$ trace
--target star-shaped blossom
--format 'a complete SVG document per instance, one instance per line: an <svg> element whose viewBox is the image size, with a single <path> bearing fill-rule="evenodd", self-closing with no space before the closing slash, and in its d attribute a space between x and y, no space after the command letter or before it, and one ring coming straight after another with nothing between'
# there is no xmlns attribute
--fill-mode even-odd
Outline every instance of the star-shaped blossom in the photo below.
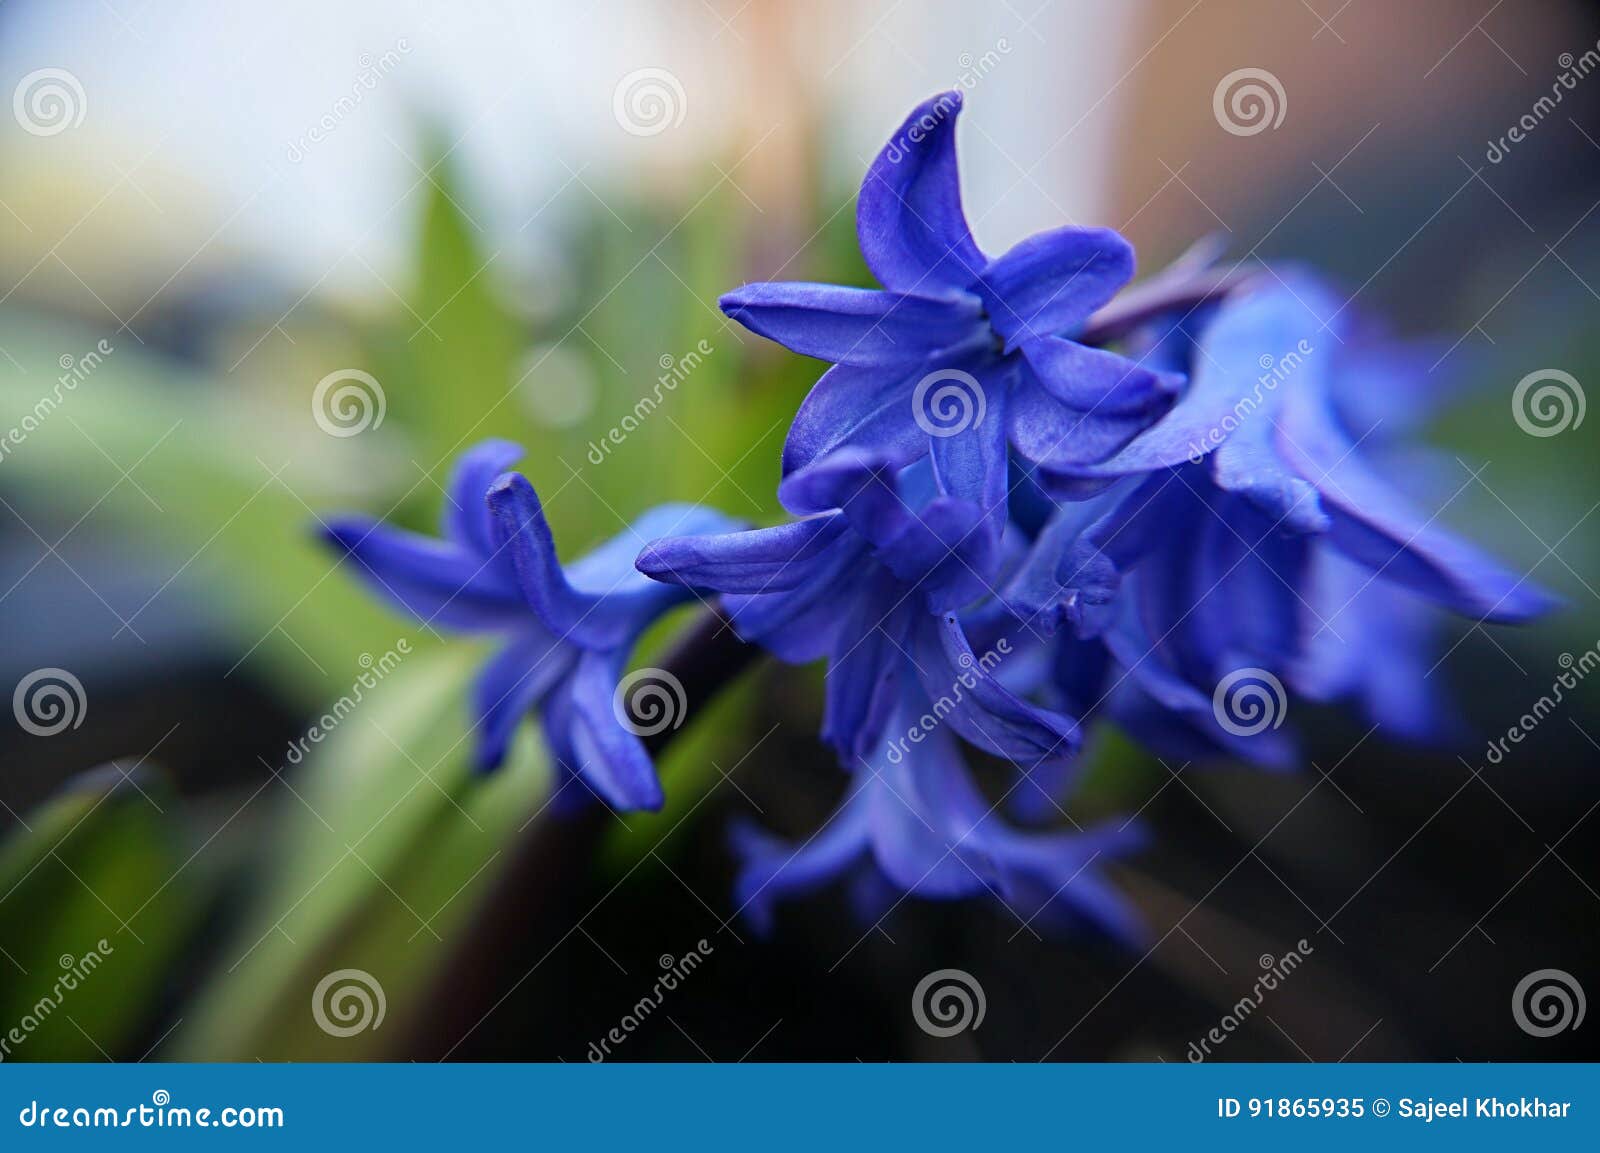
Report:
<svg viewBox="0 0 1600 1153"><path fill-rule="evenodd" d="M1056 461L1088 465L1108 459L1169 409L1183 379L1076 340L1088 320L1133 276L1134 253L1126 241L1112 230L1069 226L1032 236L994 259L979 251L962 212L954 131L963 97L950 91L919 105L881 152L863 180L856 213L860 250L881 289L798 283L751 283L721 298L728 316L797 352L833 362L797 412L782 455L787 476L845 448L870 451L898 468L930 454L940 484L947 493L975 503L983 513L982 532L997 542L1005 524L1008 442L1026 458L1048 451ZM796 514L823 511L793 491L785 503Z"/></svg>
<svg viewBox="0 0 1600 1153"><path fill-rule="evenodd" d="M734 900L759 933L770 933L776 905L786 898L807 894L838 880L850 884L858 913L868 922L879 919L907 892L926 898L951 899L987 895L1000 899L1025 923L1056 929L1091 928L1133 945L1144 937L1144 923L1104 877L1099 867L1143 844L1142 830L1131 822L1082 830L1026 831L1007 823L973 784L952 734L942 726L928 729L912 755L896 755L894 745L880 746L857 774L846 799L821 829L801 843L789 843L747 822L734 826L734 848L740 862ZM908 685L889 721L894 731L917 731L933 707L919 685Z"/></svg>
<svg viewBox="0 0 1600 1153"><path fill-rule="evenodd" d="M430 627L494 634L504 643L478 674L472 691L476 764L484 771L501 765L520 719L538 709L543 735L565 779L575 774L606 803L621 810L660 808L663 797L650 755L615 703L618 685L638 636L666 610L691 598L689 591L646 579L632 565L639 544L667 532L723 532L737 523L724 515L692 505L661 505L583 558L564 566L559 560L539 498L525 477L507 470L524 452L517 444L490 439L467 451L454 468L439 538L426 537L362 517L336 517L324 534L375 590Z"/></svg>
<svg viewBox="0 0 1600 1153"><path fill-rule="evenodd" d="M975 746L1025 766L1070 757L1080 741L1073 719L1036 707L1010 691L972 649L957 611L986 592L982 573L992 568L987 537L974 530L984 515L975 504L941 492L925 463L898 473L889 461L853 450L843 450L786 479L779 493L784 499L834 510L778 527L711 536L670 538L653 542L638 558L639 569L653 577L724 594L724 603L740 635L793 664L828 659L823 736L848 767L880 753L888 720L907 682L920 682L931 698L951 700L946 722Z"/></svg>

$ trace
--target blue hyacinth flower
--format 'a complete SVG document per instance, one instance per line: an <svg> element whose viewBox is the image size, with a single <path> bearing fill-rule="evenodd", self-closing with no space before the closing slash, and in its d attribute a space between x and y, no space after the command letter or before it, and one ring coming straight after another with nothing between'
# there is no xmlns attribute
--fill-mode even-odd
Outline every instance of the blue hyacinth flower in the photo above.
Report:
<svg viewBox="0 0 1600 1153"><path fill-rule="evenodd" d="M777 527L726 534L658 540L638 556L639 570L657 579L724 594L723 602L739 634L792 664L828 659L823 736L848 767L878 756L891 715L908 682L921 682L931 699L953 698L946 722L971 744L1027 767L1071 756L1080 742L1074 719L1033 706L1009 690L972 649L957 610L987 593L985 574L996 566L985 534L974 531L984 515L975 504L941 493L926 462L897 473L890 461L845 449L783 481L781 496L834 511Z"/></svg>
<svg viewBox="0 0 1600 1153"><path fill-rule="evenodd" d="M537 708L545 739L564 778L557 795L565 805L594 793L618 810L659 809L664 798L648 751L615 710L614 695L638 636L665 611L691 598L689 591L648 580L634 569L633 558L642 543L668 532L723 532L737 524L730 517L692 505L662 505L583 558L563 567L537 494L524 477L506 471L524 452L517 444L491 439L467 451L455 466L438 538L422 536L363 517L335 518L324 534L375 590L429 627L497 635L504 643L481 671L472 690L476 766L485 771L501 765L518 723ZM586 787L579 796L567 787L575 777Z"/></svg>
<svg viewBox="0 0 1600 1153"><path fill-rule="evenodd" d="M1134 250L1110 229L1066 227L1033 236L992 260L973 241L962 210L955 150L955 125L963 97L950 91L920 105L878 155L861 186L856 219L860 249L881 290L803 283L752 283L722 297L722 310L747 327L800 353L834 363L799 408L782 453L784 475L795 473L844 448L874 453L898 468L930 454L943 491L978 505L992 547L1002 534L1006 512L1008 442L1026 458L1048 450L1057 461L1088 465L1113 455L1169 409L1184 379L1073 339L1133 275ZM785 506L799 515L824 510L792 491Z"/></svg>
<svg viewBox="0 0 1600 1153"><path fill-rule="evenodd" d="M1354 322L1337 325L1345 306L1319 285L1301 277L1287 284L1268 283L1238 294L1218 307L1193 342L1191 387L1164 419L1108 461L1058 474L1057 479L1100 490L1087 500L1064 506L1040 538L1050 555L1037 559L1007 592L1020 613L1046 628L1067 619L1090 636L1108 625L1121 575L1136 564L1171 572L1187 563L1172 536L1196 518L1208 522L1216 548L1230 552L1227 537L1243 537L1261 554L1260 540L1283 552L1277 537L1313 536L1379 578L1476 621L1519 622L1544 614L1557 603L1548 593L1450 532L1411 499L1426 479L1394 443L1437 398L1435 391L1414 383L1407 387L1399 346L1365 347ZM1270 575L1266 583L1296 591L1305 578L1299 571Z"/></svg>
<svg viewBox="0 0 1600 1153"><path fill-rule="evenodd" d="M921 686L909 685L889 720L893 730L925 732L910 755L895 755L895 745L879 746L854 777L847 797L823 827L800 844L789 843L747 822L734 826L733 845L740 864L734 899L759 934L771 932L775 906L785 898L807 894L839 880L849 884L860 917L874 922L906 893L939 900L989 895L1005 903L1019 920L1050 930L1090 928L1132 945L1144 936L1143 922L1096 868L1144 843L1137 824L1045 832L1024 831L1006 823L972 783L953 735L943 726L920 729L932 706Z"/></svg>

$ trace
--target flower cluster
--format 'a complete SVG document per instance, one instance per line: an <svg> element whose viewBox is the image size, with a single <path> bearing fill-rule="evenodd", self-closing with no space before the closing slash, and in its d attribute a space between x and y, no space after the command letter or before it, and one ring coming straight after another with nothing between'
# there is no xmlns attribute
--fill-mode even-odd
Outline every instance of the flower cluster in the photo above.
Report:
<svg viewBox="0 0 1600 1153"><path fill-rule="evenodd" d="M1034 236L992 259L972 239L961 206L954 141L960 93L944 93L915 110L868 171L857 206L860 250L882 289L782 283L749 284L722 298L728 316L797 352L832 363L797 412L783 451L779 500L798 520L748 531L705 509L659 508L597 553L562 570L532 487L506 469L517 450L499 442L476 448L459 467L443 543L345 521L330 533L381 589L423 619L507 636L478 684L481 764L497 764L518 718L537 705L548 744L565 773L617 808L654 808L662 797L646 751L612 712L611 696L641 629L687 595L716 596L739 635L788 663L828 662L821 735L849 776L845 800L826 824L798 846L746 825L735 830L741 910L765 927L778 900L843 878L868 912L904 896L994 895L1030 924L1086 925L1127 939L1139 929L1098 866L1136 843L1136 827L1078 828L1065 811L1086 726L1106 719L1163 755L1288 767L1298 760L1286 699L1346 700L1397 736L1429 741L1450 736L1456 721L1428 678L1428 603L1483 621L1523 621L1551 607L1549 595L1444 530L1414 499L1433 475L1408 439L1444 397L1414 348L1374 328L1326 286L1300 270L1215 272L1201 253L1128 290L1134 253L1115 231L1068 227ZM999 795L978 788L961 744L1014 766Z"/></svg>

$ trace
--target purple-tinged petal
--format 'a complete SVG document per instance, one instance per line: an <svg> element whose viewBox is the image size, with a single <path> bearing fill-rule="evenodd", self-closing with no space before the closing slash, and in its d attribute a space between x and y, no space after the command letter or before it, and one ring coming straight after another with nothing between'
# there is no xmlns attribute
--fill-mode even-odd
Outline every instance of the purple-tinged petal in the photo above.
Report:
<svg viewBox="0 0 1600 1153"><path fill-rule="evenodd" d="M940 727L909 729L928 734L920 743L880 754L871 764L875 774L871 794L871 847L878 866L898 886L921 897L950 899L984 891L983 878L963 860L963 841L970 828L965 819L976 796L952 737ZM896 713L896 721L912 726L913 720L904 708ZM961 793L967 794L966 804L960 804Z"/></svg>
<svg viewBox="0 0 1600 1153"><path fill-rule="evenodd" d="M1180 374L1153 371L1142 364L1106 350L1089 347L1064 338L1054 337L1025 341L1021 351L1039 385L1055 399L1074 409L1103 416L1144 416L1152 425L1172 404L1187 380Z"/></svg>
<svg viewBox="0 0 1600 1153"><path fill-rule="evenodd" d="M981 321L981 304L972 296L937 299L834 285L780 282L750 284L723 296L719 303L724 313L751 330L801 354L840 364L874 367L922 360L929 352L957 342L964 328L976 330Z"/></svg>
<svg viewBox="0 0 1600 1153"><path fill-rule="evenodd" d="M803 843L790 844L744 820L731 827L732 847L740 865L733 896L738 905L736 914L744 914L758 935L767 936L772 931L776 904L787 897L812 893L844 875L867 856L870 809L868 802L870 782L858 784L825 825Z"/></svg>
<svg viewBox="0 0 1600 1153"><path fill-rule="evenodd" d="M1313 478L1332 519L1329 542L1378 575L1412 589L1454 611L1478 619L1507 622L1528 620L1550 611L1558 602L1527 576L1517 576L1484 553L1435 524L1438 513L1427 517L1411 508L1406 500L1373 472L1316 399L1296 397L1283 411L1277 446L1287 461L1306 477Z"/></svg>
<svg viewBox="0 0 1600 1153"><path fill-rule="evenodd" d="M830 454L817 462L786 477L779 486L778 499L788 508L839 509L851 528L875 546L885 545L901 536L915 516L901 494L897 467L883 458L854 448L846 448Z"/></svg>
<svg viewBox="0 0 1600 1153"><path fill-rule="evenodd" d="M963 739L988 752L1010 760L1026 768L1047 759L1067 758L1076 752L1082 738L1078 724L1070 717L1030 704L1006 689L994 674L994 666L1006 656L998 649L976 656L953 613L921 620L916 628L914 654L923 689L933 703L935 715L942 717Z"/></svg>
<svg viewBox="0 0 1600 1153"><path fill-rule="evenodd" d="M325 527L323 538L345 554L358 573L374 590L429 626L474 631L509 627L525 616L526 608L510 566L501 559L482 559L457 545L397 529L366 518L337 518Z"/></svg>
<svg viewBox="0 0 1600 1153"><path fill-rule="evenodd" d="M474 683L472 697L477 733L474 760L479 771L490 771L502 763L518 724L572 667L578 652L569 646L565 646L536 625L514 639L482 667Z"/></svg>
<svg viewBox="0 0 1600 1153"><path fill-rule="evenodd" d="M854 448L879 457L900 468L927 454L928 434L914 421L911 396L917 382L931 371L927 361L914 366L885 369L837 365L822 375L799 407L786 438L781 467L786 477L836 451ZM789 511L800 514L824 511L828 508L786 504Z"/></svg>
<svg viewBox="0 0 1600 1153"><path fill-rule="evenodd" d="M844 623L838 635L844 651L834 653L828 667L821 735L848 768L881 742L887 718L899 699L905 674L905 646L910 623L919 608L905 599L896 581L884 570L878 569L867 578L871 585L858 591L844 609Z"/></svg>
<svg viewBox="0 0 1600 1153"><path fill-rule="evenodd" d="M963 102L960 91L950 91L929 99L914 110L876 158L862 183L857 209L857 233L862 255L879 282L890 291L930 296L955 294L969 285L988 262L972 238L962 210L955 142L955 123Z"/></svg>
<svg viewBox="0 0 1600 1153"><path fill-rule="evenodd" d="M1151 417L1144 414L1091 413L1066 405L1049 395L1037 381L1029 367L1022 366L1022 385L1013 390L1009 406L1009 438L1021 458L1038 471L1038 482L1049 492L1058 493L1057 474L1064 474L1069 478L1103 476L1110 481L1119 478L1121 471L1097 472L1096 464L1113 458L1151 426Z"/></svg>
<svg viewBox="0 0 1600 1153"><path fill-rule="evenodd" d="M546 725L557 732L550 742L568 768L581 776L603 800L618 811L658 810L665 799L650 756L639 737L623 725L614 706L620 663L612 654L588 651L581 654L571 675L553 694L545 710Z"/></svg>
<svg viewBox="0 0 1600 1153"><path fill-rule="evenodd" d="M1116 294L1134 275L1134 250L1121 235L1110 229L1066 226L1025 239L984 268L973 289L982 298L992 326L1004 340L1007 351L1029 340L1071 333Z"/></svg>
<svg viewBox="0 0 1600 1153"><path fill-rule="evenodd" d="M441 532L446 538L483 557L491 556L495 548L485 497L493 482L525 453L521 446L505 440L491 439L477 444L462 454L453 468L446 503L441 520Z"/></svg>
<svg viewBox="0 0 1600 1153"><path fill-rule="evenodd" d="M1009 406L1009 382L1004 372L992 371L979 384L984 400L983 409L973 409L975 420L959 431L934 436L929 445L935 475L942 491L959 500L971 503L980 512L984 555L997 557L1007 517L1007 499L1009 492L1007 411Z"/></svg>
<svg viewBox="0 0 1600 1153"><path fill-rule="evenodd" d="M769 528L705 536L678 536L652 541L634 560L638 570L653 579L716 592L758 594L783 592L796 588L816 572L818 563L848 528L845 519L840 515L824 515Z"/></svg>

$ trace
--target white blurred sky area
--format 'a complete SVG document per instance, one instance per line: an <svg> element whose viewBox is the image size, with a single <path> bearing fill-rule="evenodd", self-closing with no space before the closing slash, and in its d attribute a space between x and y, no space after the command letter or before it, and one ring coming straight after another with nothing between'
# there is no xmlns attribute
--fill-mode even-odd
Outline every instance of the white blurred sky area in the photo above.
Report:
<svg viewBox="0 0 1600 1153"><path fill-rule="evenodd" d="M0 69L7 95L38 68L65 68L82 83L83 122L48 137L20 131L13 115L0 130L0 220L27 249L61 241L80 263L148 283L125 285L134 299L244 258L263 263L294 288L357 296L381 293L380 278L405 280L421 197L419 119L431 118L446 135L470 193L467 207L493 246L506 245L512 262L536 258L584 198L663 185L695 199L694 184L763 140L761 119L816 118L826 148L827 188L847 195L885 138L917 100L966 80L969 98L961 130L964 190L980 243L996 252L1026 233L1065 222L1108 223L1107 185L1140 5L1109 0L1023 0L878 3L699 0L563 3L281 0L258 4L166 0L13 0L0 9ZM667 70L683 86L682 120L652 136L624 132L613 113L613 93L624 75L646 68ZM766 163L757 146L739 173Z"/></svg>

